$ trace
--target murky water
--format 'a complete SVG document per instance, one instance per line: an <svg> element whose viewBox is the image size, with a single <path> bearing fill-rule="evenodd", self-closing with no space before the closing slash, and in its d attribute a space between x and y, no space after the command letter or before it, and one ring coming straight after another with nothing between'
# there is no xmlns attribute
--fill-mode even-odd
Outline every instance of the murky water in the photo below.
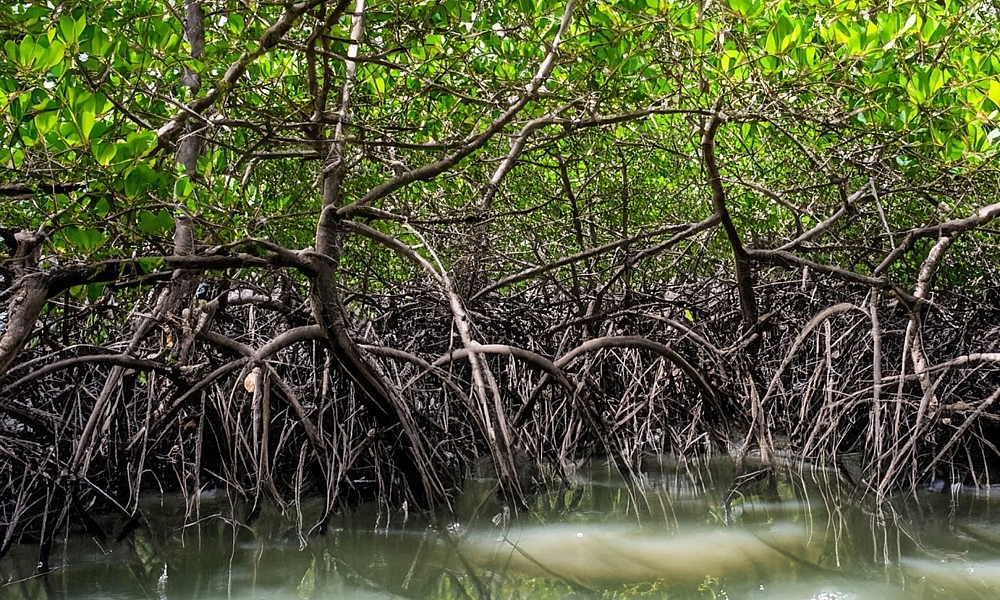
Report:
<svg viewBox="0 0 1000 600"><path fill-rule="evenodd" d="M629 484L614 470L600 464L579 469L566 484L538 494L532 510L513 515L498 503L488 480L472 480L458 504L458 517L440 523L367 505L334 520L327 535L299 536L294 506L283 515L266 513L249 528L238 524L243 508L223 498L203 498L199 522L182 527L183 501L174 497L143 506L150 523L121 543L99 543L83 536L69 536L53 548L54 571L45 577L33 576L38 547L20 545L0 562L0 598L61 599L398 598L541 598L800 599L804 600L1000 598L1000 491L966 488L898 497L878 506L829 471L809 468L786 469L771 476L750 472L737 476L730 460L679 463L667 458L649 462ZM301 515L308 526L318 507L305 506Z"/></svg>

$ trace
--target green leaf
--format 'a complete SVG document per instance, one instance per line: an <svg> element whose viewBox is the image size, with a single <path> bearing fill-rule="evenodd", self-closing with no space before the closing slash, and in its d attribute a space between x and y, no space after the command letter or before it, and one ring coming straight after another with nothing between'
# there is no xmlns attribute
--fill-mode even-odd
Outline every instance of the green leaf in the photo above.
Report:
<svg viewBox="0 0 1000 600"><path fill-rule="evenodd" d="M77 117L80 128L81 137L84 142L88 141L96 119L96 101L90 94L78 109Z"/></svg>
<svg viewBox="0 0 1000 600"><path fill-rule="evenodd" d="M96 302L100 299L103 294L106 285L102 283L96 283L92 284L89 284L86 286L88 299L92 302Z"/></svg>
<svg viewBox="0 0 1000 600"><path fill-rule="evenodd" d="M896 35L897 36L902 35L912 28L913 26L918 25L919 18L916 13L911 13L907 19L903 26Z"/></svg>
<svg viewBox="0 0 1000 600"><path fill-rule="evenodd" d="M165 265L163 259L159 258L139 258L135 260L142 274L148 274L153 272Z"/></svg>
<svg viewBox="0 0 1000 600"><path fill-rule="evenodd" d="M116 144L98 141L91 142L92 153L99 164L106 166L113 160L117 152Z"/></svg>
<svg viewBox="0 0 1000 600"><path fill-rule="evenodd" d="M230 13L228 17L227 25L230 30L234 33L241 33L245 27L245 22L244 17L236 13Z"/></svg>
<svg viewBox="0 0 1000 600"><path fill-rule="evenodd" d="M750 9L752 3L748 0L729 0L729 5L732 10L738 13L743 16L748 16Z"/></svg>
<svg viewBox="0 0 1000 600"><path fill-rule="evenodd" d="M919 80L920 78L919 73L916 77L908 79L905 85L906 92L909 97L914 103L919 104L923 103L927 97L925 91L924 92L925 87L921 85Z"/></svg>
<svg viewBox="0 0 1000 600"><path fill-rule="evenodd" d="M76 124L64 121L59 123L58 131L59 133L69 145L74 145L81 142Z"/></svg>
<svg viewBox="0 0 1000 600"><path fill-rule="evenodd" d="M42 112L35 116L33 120L39 134L43 135L53 129L57 123L59 114L60 111L52 110Z"/></svg>
<svg viewBox="0 0 1000 600"><path fill-rule="evenodd" d="M921 36L925 42L933 42L937 36L939 27L941 26L940 22L931 16L927 16L923 26L920 31Z"/></svg>
<svg viewBox="0 0 1000 600"><path fill-rule="evenodd" d="M62 42L58 40L53 40L49 46L44 51L38 60L37 68L42 71L46 71L58 64L64 59L66 45Z"/></svg>
<svg viewBox="0 0 1000 600"><path fill-rule="evenodd" d="M106 198L99 198L92 205L92 209L97 216L102 219L110 212L111 206L109 202Z"/></svg>
<svg viewBox="0 0 1000 600"><path fill-rule="evenodd" d="M765 52L769 55L773 55L778 53L778 47L779 43L778 38L779 34L777 29L773 29L768 35L765 41L764 48Z"/></svg>
<svg viewBox="0 0 1000 600"><path fill-rule="evenodd" d="M93 32L90 37L89 44L85 43L81 45L83 50L88 51L92 56L104 58L112 48L113 43L105 32L99 27L95 26L92 30Z"/></svg>
<svg viewBox="0 0 1000 600"><path fill-rule="evenodd" d="M33 61L36 47L35 41L33 37L29 35L26 35L21 42L18 49L18 64L21 66L26 68L30 66Z"/></svg>
<svg viewBox="0 0 1000 600"><path fill-rule="evenodd" d="M179 199L188 198L193 193L194 189L189 177L187 176L181 176L175 181L174 188L174 196Z"/></svg>
<svg viewBox="0 0 1000 600"><path fill-rule="evenodd" d="M174 225L173 217L164 209L160 209L155 215L147 210L139 211L138 216L138 226L141 232L148 235L161 235L171 230Z"/></svg>
<svg viewBox="0 0 1000 600"><path fill-rule="evenodd" d="M83 33L87 24L86 13L80 15L80 17L74 21L74 28L75 38L78 40Z"/></svg>
<svg viewBox="0 0 1000 600"><path fill-rule="evenodd" d="M58 23L59 27L59 31L64 41L69 44L76 42L78 35L76 31L74 20L68 15L62 15L59 19Z"/></svg>
<svg viewBox="0 0 1000 600"><path fill-rule="evenodd" d="M928 97L932 96L943 86L947 79L947 73L937 68L931 69L927 75L927 85Z"/></svg>
<svg viewBox="0 0 1000 600"><path fill-rule="evenodd" d="M857 30L853 30L847 41L847 48L850 55L861 54L864 47L863 39L864 33Z"/></svg>
<svg viewBox="0 0 1000 600"><path fill-rule="evenodd" d="M1000 109L1000 80L995 78L989 81L989 88L987 93L987 97Z"/></svg>
<svg viewBox="0 0 1000 600"><path fill-rule="evenodd" d="M178 33L171 32L168 37L164 45L164 50L167 52L174 52L180 47L182 38Z"/></svg>
<svg viewBox="0 0 1000 600"><path fill-rule="evenodd" d="M802 27L801 23L796 23L792 28L792 30L783 37L779 46L779 50L783 52L794 46L800 41L802 33Z"/></svg>
<svg viewBox="0 0 1000 600"><path fill-rule="evenodd" d="M106 241L106 236L96 229L88 228L82 228L74 226L70 226L62 231L67 241L76 248L84 252L90 252L98 248Z"/></svg>
<svg viewBox="0 0 1000 600"><path fill-rule="evenodd" d="M4 44L4 49L8 59L9 60L14 63L19 63L19 56L18 45L12 40L7 40Z"/></svg>
<svg viewBox="0 0 1000 600"><path fill-rule="evenodd" d="M157 139L157 135L155 131L143 131L145 132L129 134L127 138L129 146L132 150L135 157L140 157L144 156L152 149L156 147Z"/></svg>
<svg viewBox="0 0 1000 600"><path fill-rule="evenodd" d="M126 175L124 183L126 195L132 198L137 198L147 190L151 182L149 175L149 169L141 164Z"/></svg>

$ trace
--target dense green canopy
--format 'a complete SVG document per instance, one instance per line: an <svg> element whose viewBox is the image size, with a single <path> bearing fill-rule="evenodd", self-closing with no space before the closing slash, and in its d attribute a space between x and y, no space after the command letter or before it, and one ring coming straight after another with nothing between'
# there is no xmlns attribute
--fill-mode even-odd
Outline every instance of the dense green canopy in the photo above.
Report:
<svg viewBox="0 0 1000 600"><path fill-rule="evenodd" d="M331 141L344 145L342 188L336 200L350 218L385 210L375 227L413 244L400 220L465 219L511 223L487 235L515 261L537 262L531 243L549 245L546 255L568 254L668 223L698 221L712 212L700 149L700 122L717 105L727 117L717 136L720 169L738 232L757 248L779 247L828 218L848 198L864 206L826 234L811 238L810 257L871 273L904 230L971 214L989 200L1000 102L1000 58L996 54L995 8L988 3L902 2L883 7L854 2L743 2L709 4L658 1L585 3L574 8L561 39L556 40L565 2L478 3L453 0L359 5L332 2L213 4L204 6L204 54L193 59L183 31L184 7L165 2L13 4L2 15L4 60L0 64L4 136L0 157L9 202L1 216L7 227L46 231L46 254L60 262L166 254L175 213L197 215L201 241L219 245L262 236L295 250L312 245L322 198L320 177ZM186 134L208 141L192 173L177 167L169 148ZM917 259L903 256L883 269L901 283L912 280ZM201 79L197 90L182 84L186 72ZM384 276L407 277L396 264ZM352 242L346 252L364 252L363 243Z"/></svg>

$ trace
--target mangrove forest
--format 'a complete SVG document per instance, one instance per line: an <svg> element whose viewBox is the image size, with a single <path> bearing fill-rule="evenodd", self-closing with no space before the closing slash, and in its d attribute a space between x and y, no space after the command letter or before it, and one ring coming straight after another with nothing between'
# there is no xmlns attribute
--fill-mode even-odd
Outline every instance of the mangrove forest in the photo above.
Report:
<svg viewBox="0 0 1000 600"><path fill-rule="evenodd" d="M735 476L752 479L797 460L834 470L854 495L878 503L932 484L987 490L1000 474L1000 136L1000 6L987 0L399 0L65 0L11 1L0 7L0 555L32 543L40 572L49 568L53 542L70 531L121 541L151 518L145 499L179 493L191 521L210 492L244 504L246 524L271 510L294 519L302 537L324 533L342 512L365 503L422 515L451 515L468 479L493 482L486 493L506 515L530 512L547 489L571 486L582 466L601 459L627 482L641 480L652 457L732 457Z"/></svg>

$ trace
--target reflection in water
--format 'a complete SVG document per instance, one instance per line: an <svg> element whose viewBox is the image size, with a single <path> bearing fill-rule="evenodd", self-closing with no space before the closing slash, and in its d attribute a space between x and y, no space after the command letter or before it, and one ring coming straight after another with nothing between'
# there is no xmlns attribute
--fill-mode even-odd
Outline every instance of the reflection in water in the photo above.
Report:
<svg viewBox="0 0 1000 600"><path fill-rule="evenodd" d="M586 524L533 527L513 530L504 535L479 534L463 541L460 551L470 563L536 577L549 577L584 584L632 583L662 579L677 583L698 585L708 576L724 576L729 580L757 580L774 573L790 575L800 570L800 566L812 567L812 553L818 545L809 543L809 537L804 527L783 524L776 527L755 531L738 528L727 529L707 528L670 535L644 533L627 527Z"/></svg>
<svg viewBox="0 0 1000 600"><path fill-rule="evenodd" d="M732 460L680 461L665 456L642 466L642 474L623 477L607 464L581 467L564 483L538 495L530 514L513 515L496 501L492 480L470 480L454 521L439 523L403 519L367 505L341 517L327 535L302 541L291 517L264 512L251 529L240 525L246 511L222 498L203 502L200 522L181 527L184 504L166 499L143 508L149 522L121 544L100 544L81 536L69 536L52 552L56 569L46 577L32 577L38 549L30 543L18 546L0 562L0 598L42 600L114 599L385 598L739 598L800 600L1000 598L1000 504L988 493L963 489L896 499L878 506L866 499L858 500L834 472L800 467L778 473L736 472ZM305 506L304 523L320 508Z"/></svg>

